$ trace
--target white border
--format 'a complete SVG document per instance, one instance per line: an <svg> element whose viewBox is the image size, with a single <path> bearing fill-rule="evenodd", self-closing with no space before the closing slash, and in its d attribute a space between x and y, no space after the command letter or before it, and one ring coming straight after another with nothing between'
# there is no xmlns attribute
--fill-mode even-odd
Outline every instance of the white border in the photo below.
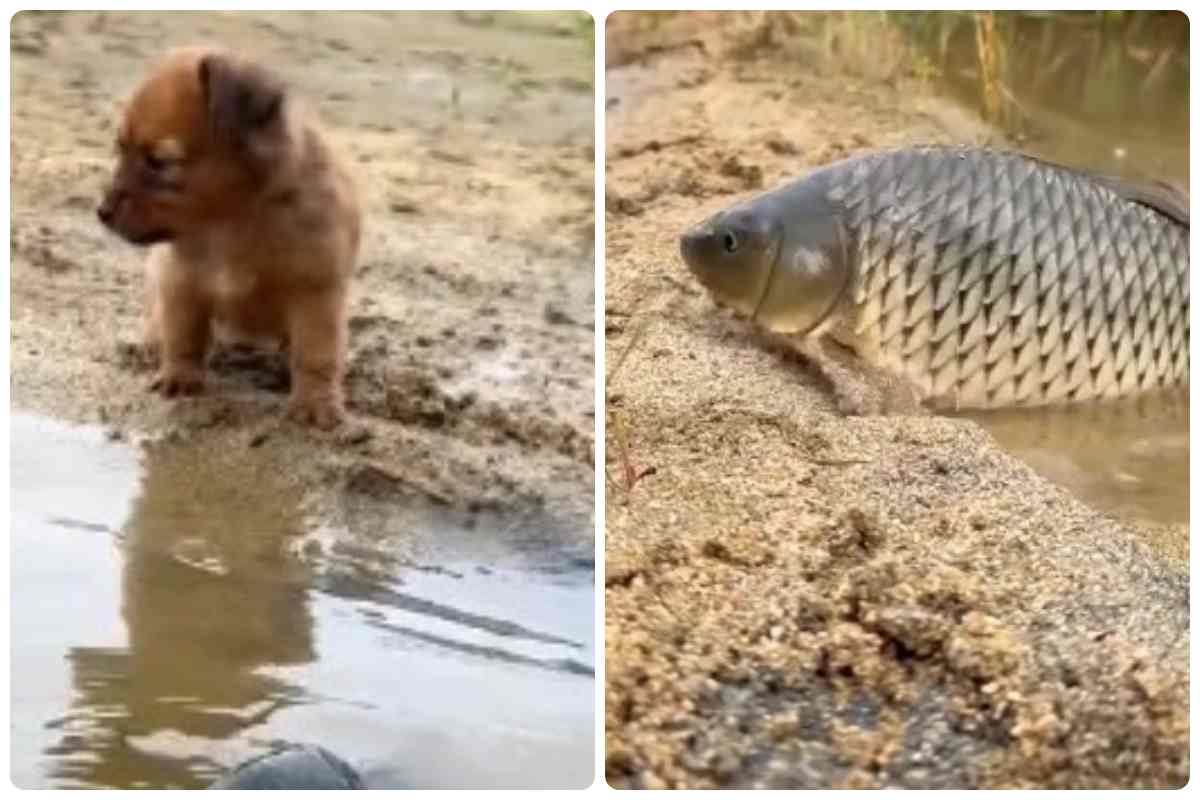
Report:
<svg viewBox="0 0 1200 800"><path fill-rule="evenodd" d="M432 3L354 3L353 10L443 10L449 7L461 10L581 10L593 14L595 38L595 235L595 416L596 474L594 487L596 531L596 610L595 617L596 655L596 776L588 794L613 792L604 783L603 731L604 659L604 535L605 513L603 469L604 461L604 270L604 104L606 96L604 76L605 28L608 15L617 10L723 10L737 8L736 4L697 0L687 3L592 2L527 2L511 3L482 2ZM750 5L756 10L802 9L807 10L954 10L971 9L1016 10L1028 8L1030 3L950 4L941 2L881 5L839 2L825 4L761 2ZM120 10L194 10L213 11L236 10L324 10L328 4L297 2L259 2L246 9L227 4L203 5L192 3L129 3ZM6 723L0 736L0 769L11 787L9 727ZM4 461L3 499L11 521L11 460ZM57 7L61 10L111 10L112 3L73 3ZM10 587L9 552L6 546L2 557L5 604L7 609ZM11 127L6 127L3 157L11 175ZM5 295L5 328L11 346L11 278L10 293ZM1191 134L1194 146L1197 90L1193 80L1190 97L1192 113ZM0 622L6 654L10 652L9 613ZM11 87L10 50L6 49L4 60L5 85ZM2 389L6 416L11 412L10 381ZM1130 8L1131 4L1096 4L1086 10ZM5 115L11 122L10 89L2 96ZM0 671L8 688L10 659L5 657ZM10 196L7 183L3 206L11 221ZM578 791L553 791L540 796L576 796ZM9 425L4 425L2 437L11 449ZM3 705L7 724L10 692L6 691ZM1191 490L1195 488L1195 460L1191 460ZM11 17L17 8L9 8L6 26L11 36ZM1196 708L1196 686L1192 681L1191 709ZM10 366L10 349L5 349L3 359L7 371ZM1193 326L1189 347L1194 350L1197 336ZM1195 50L1196 34L1191 30L1190 47ZM525 792L486 792L492 796ZM1192 736L1191 757L1194 763L1196 747ZM1195 664L1195 642L1191 643L1191 659ZM955 796L966 792L948 792L939 796ZM1181 9L1190 16L1190 3ZM1195 612L1194 592L1190 602Z"/></svg>

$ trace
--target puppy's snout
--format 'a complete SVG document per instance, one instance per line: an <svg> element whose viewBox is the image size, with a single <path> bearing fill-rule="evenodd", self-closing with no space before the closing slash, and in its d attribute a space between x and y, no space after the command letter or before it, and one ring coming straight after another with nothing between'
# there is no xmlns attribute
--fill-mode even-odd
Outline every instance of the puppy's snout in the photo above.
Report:
<svg viewBox="0 0 1200 800"><path fill-rule="evenodd" d="M115 217L118 201L117 192L109 192L103 199L97 208L97 215L100 221L106 226L111 225Z"/></svg>

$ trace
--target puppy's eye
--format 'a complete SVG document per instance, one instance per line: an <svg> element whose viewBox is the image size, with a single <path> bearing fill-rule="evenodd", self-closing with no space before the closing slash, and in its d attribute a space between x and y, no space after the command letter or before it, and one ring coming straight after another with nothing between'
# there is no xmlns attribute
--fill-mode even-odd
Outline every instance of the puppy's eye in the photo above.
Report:
<svg viewBox="0 0 1200 800"><path fill-rule="evenodd" d="M152 171L157 172L163 171L170 165L169 161L153 153L147 153L145 156L145 163Z"/></svg>
<svg viewBox="0 0 1200 800"><path fill-rule="evenodd" d="M727 253L733 253L737 251L739 244L737 237L733 232L725 232L723 239L723 244L724 248Z"/></svg>

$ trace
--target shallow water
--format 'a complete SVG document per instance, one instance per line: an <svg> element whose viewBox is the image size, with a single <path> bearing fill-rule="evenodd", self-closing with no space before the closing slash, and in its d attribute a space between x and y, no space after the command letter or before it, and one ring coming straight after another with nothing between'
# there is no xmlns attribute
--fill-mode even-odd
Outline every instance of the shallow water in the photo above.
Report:
<svg viewBox="0 0 1200 800"><path fill-rule="evenodd" d="M108 440L102 432L15 413L12 418L12 777L19 787L199 787L225 769L280 742L318 743L351 762L373 787L583 787L593 780L594 565L585 559L528 551L511 531L491 537L491 521L469 529L428 514L407 536L430 547L395 548L388 538L314 527L303 517L301 493L239 454L200 459L185 445L143 447ZM397 551L436 554L417 560Z"/></svg>
<svg viewBox="0 0 1200 800"><path fill-rule="evenodd" d="M1044 409L1022 409L964 414L986 428L1002 447L1034 468L1039 474L1073 493L1090 506L1129 520L1166 524L1187 524L1189 520L1189 415L1187 394L1169 397L1149 396L1119 403Z"/></svg>

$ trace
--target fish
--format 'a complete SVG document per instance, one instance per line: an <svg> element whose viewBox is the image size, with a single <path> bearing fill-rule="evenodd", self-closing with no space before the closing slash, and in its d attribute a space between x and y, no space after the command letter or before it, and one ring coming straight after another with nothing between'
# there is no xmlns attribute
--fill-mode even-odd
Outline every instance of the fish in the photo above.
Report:
<svg viewBox="0 0 1200 800"><path fill-rule="evenodd" d="M683 262L714 299L768 331L802 341L831 339L849 349L865 364L904 379L928 408L960 410L1062 405L1188 386L1189 373L1189 215L1187 195L1167 183L1139 183L1090 173L1017 152L977 147L927 145L880 151L839 161L724 209L682 233L679 244Z"/></svg>

